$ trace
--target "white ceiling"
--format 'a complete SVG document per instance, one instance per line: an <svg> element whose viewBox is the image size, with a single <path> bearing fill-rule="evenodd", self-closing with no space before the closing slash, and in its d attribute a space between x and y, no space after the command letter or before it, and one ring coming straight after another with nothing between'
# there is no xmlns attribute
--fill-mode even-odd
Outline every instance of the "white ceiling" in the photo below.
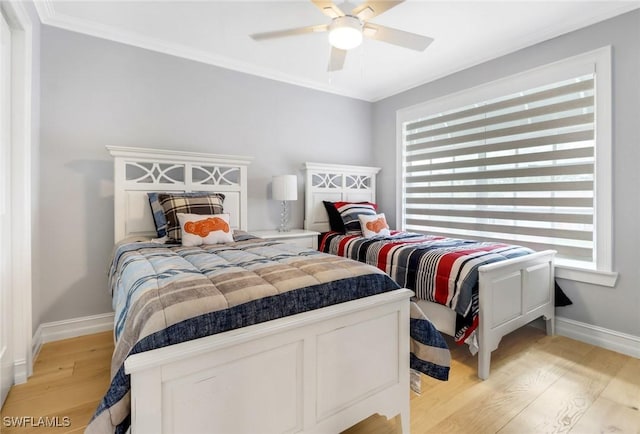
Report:
<svg viewBox="0 0 640 434"><path fill-rule="evenodd" d="M640 1L452 1L407 1L370 21L431 37L436 40L422 53L372 40L365 40L362 46L349 52L343 71L326 72L330 49L326 34L320 33L256 42L248 36L253 33L328 23L330 19L324 15L309 0L284 1L60 1L46 0L35 2L41 19L46 24L244 72L369 101L375 101L474 65L640 7ZM361 2L350 4L337 0L336 4L347 12Z"/></svg>

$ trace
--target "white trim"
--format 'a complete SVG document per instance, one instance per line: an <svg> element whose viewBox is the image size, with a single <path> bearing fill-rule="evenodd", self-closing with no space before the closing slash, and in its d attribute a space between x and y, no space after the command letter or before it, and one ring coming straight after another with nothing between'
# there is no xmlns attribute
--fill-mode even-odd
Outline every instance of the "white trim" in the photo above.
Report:
<svg viewBox="0 0 640 434"><path fill-rule="evenodd" d="M398 110L398 121L401 122L414 120L415 118L459 108L486 100L503 96L521 91L525 88L533 88L545 85L551 82L570 79L576 76L596 72L595 63L610 60L611 46L605 46L597 49L517 73L509 76L486 82L470 88L464 89L410 106Z"/></svg>
<svg viewBox="0 0 640 434"><path fill-rule="evenodd" d="M396 216L395 228L399 230L403 230L403 225L402 225L404 213L405 193L404 171L403 167L404 161L403 130L403 124L406 114L401 110L396 111L396 174L395 178L396 198L396 205L395 209L396 213L395 218Z"/></svg>
<svg viewBox="0 0 640 434"><path fill-rule="evenodd" d="M15 384L23 383L32 372L33 363L31 349L32 316L31 241L31 157L32 138L31 133L32 87L33 31L31 19L21 2L2 2L2 7L12 32L12 79L11 90L12 94L11 111L11 166L12 248L11 246L12 262L13 335L14 379Z"/></svg>
<svg viewBox="0 0 640 434"><path fill-rule="evenodd" d="M556 316L556 328L557 334L627 355L640 359L640 337L592 325L562 317Z"/></svg>
<svg viewBox="0 0 640 434"><path fill-rule="evenodd" d="M36 330L32 338L32 347L31 349L32 359L35 360L40 351L42 346L44 342L42 340L42 324L40 324Z"/></svg>
<svg viewBox="0 0 640 434"><path fill-rule="evenodd" d="M613 177L612 148L613 129L612 122L612 114L613 110L612 99L613 86L612 75L611 46L607 46L585 54L586 58L591 57L596 66L596 87L595 91L596 103L596 124L595 139L596 165L595 170L596 178L595 182L596 200L595 210L596 236L594 250L596 267L598 271L613 272L613 231L612 227L613 213L613 190L612 181Z"/></svg>
<svg viewBox="0 0 640 434"><path fill-rule="evenodd" d="M40 324L33 337L33 346L32 351L34 359L43 344L51 342L112 330L114 321L114 312L94 315Z"/></svg>
<svg viewBox="0 0 640 434"><path fill-rule="evenodd" d="M43 24L108 40L165 54L256 76L324 92L358 99L373 102L365 93L341 89L337 89L329 84L306 79L266 67L261 67L249 62L240 61L224 56L216 55L201 49L195 49L186 45L163 39L146 36L138 33L124 30L113 26L60 14L55 11L55 2L51 0L34 1L39 17Z"/></svg>
<svg viewBox="0 0 640 434"><path fill-rule="evenodd" d="M555 316L557 334L634 357L640 358L640 337L634 336L562 317ZM113 329L114 313L106 313L97 315L83 317L41 324L36 331L33 337L33 357L35 358L41 347L45 343L106 331Z"/></svg>
<svg viewBox="0 0 640 434"><path fill-rule="evenodd" d="M21 384L26 383L29 376L27 362L25 359L16 360L14 362L14 380L15 384Z"/></svg>
<svg viewBox="0 0 640 434"><path fill-rule="evenodd" d="M558 264L559 260L556 260L555 267L555 276L558 278L575 281L588 283L601 286L610 287L615 287L618 276L618 272L609 272L573 266L562 264Z"/></svg>
<svg viewBox="0 0 640 434"><path fill-rule="evenodd" d="M73 17L55 12L55 0L37 0L33 2L42 23L48 25L166 54L249 74L329 93L358 99L374 103L453 74L510 54L561 35L569 33L628 12L638 8L633 2L619 2L620 6L597 17L576 19L567 27L561 30L553 27L544 28L518 44L503 49L489 57L471 58L454 69L433 76L426 80L418 80L386 87L382 89L370 91L356 91L345 88L337 88L317 80L308 80L280 71L233 59L162 39L150 37L93 21Z"/></svg>

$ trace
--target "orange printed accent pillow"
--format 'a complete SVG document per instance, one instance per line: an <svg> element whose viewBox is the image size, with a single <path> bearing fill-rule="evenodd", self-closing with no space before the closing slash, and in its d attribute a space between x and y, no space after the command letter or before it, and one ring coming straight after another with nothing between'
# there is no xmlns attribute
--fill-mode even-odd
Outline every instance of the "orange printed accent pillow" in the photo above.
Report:
<svg viewBox="0 0 640 434"><path fill-rule="evenodd" d="M362 233L365 238L370 238L380 236L389 236L390 232L389 227L386 221L385 215L382 212L381 214L371 215L358 215L360 222Z"/></svg>
<svg viewBox="0 0 640 434"><path fill-rule="evenodd" d="M178 213L177 216L180 223L182 246L196 246L204 244L218 244L222 243L233 242L233 231L230 227L229 222L229 214L202 215L194 214Z"/></svg>

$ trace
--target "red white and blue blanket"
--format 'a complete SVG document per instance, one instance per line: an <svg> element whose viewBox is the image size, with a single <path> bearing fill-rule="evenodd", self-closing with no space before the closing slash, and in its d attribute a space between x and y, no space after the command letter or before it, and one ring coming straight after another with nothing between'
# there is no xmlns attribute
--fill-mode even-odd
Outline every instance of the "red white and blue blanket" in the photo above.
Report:
<svg viewBox="0 0 640 434"><path fill-rule="evenodd" d="M457 313L457 318L455 339L459 343L464 342L478 326L478 268L483 265L532 253L531 249L519 246L499 243L447 238L438 236L396 231L391 231L391 235L386 237L365 238L357 235L345 235L335 232L329 232L323 235L319 250L376 266L387 274L401 286L414 290L418 299L426 300L447 306Z"/></svg>

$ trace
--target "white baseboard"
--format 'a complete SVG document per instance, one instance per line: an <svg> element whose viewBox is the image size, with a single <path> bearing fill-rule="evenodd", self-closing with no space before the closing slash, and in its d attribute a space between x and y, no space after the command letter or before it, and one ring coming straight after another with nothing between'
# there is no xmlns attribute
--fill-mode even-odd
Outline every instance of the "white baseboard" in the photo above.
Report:
<svg viewBox="0 0 640 434"><path fill-rule="evenodd" d="M557 334L607 349L637 358L640 358L640 337L611 330L565 318L556 316L555 321L555 329Z"/></svg>
<svg viewBox="0 0 640 434"><path fill-rule="evenodd" d="M14 363L14 384L21 384L26 383L28 378L30 374L28 372L26 360L22 359L23 360L16 360Z"/></svg>
<svg viewBox="0 0 640 434"><path fill-rule="evenodd" d="M106 313L102 314L40 324L33 337L32 351L34 360L40 350L41 346L45 343L106 331L113 330L114 313Z"/></svg>
<svg viewBox="0 0 640 434"><path fill-rule="evenodd" d="M640 337L627 334L572 320L567 318L556 316L555 321L555 326L557 334L604 348L640 359ZM97 315L41 324L36 331L33 338L33 354L34 360L41 347L44 343L106 331L113 329L114 313L106 313ZM540 327L544 328L541 322Z"/></svg>

